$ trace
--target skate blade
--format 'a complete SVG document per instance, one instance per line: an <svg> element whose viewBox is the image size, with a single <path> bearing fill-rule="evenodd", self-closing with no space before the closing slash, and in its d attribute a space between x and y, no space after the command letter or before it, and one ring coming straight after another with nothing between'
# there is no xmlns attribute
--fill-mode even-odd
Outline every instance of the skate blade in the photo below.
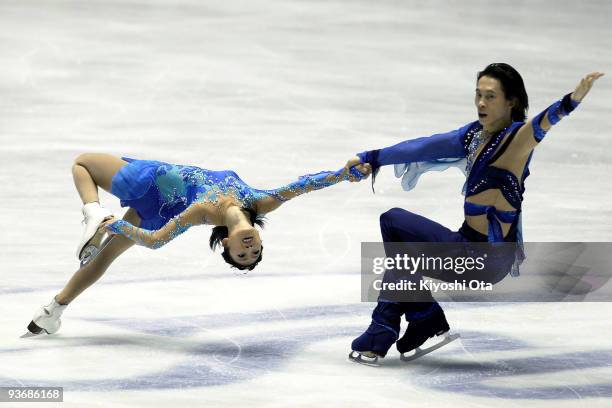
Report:
<svg viewBox="0 0 612 408"><path fill-rule="evenodd" d="M20 338L25 338L36 337L42 335L44 332L37 333L27 332L26 333L20 336Z"/></svg>
<svg viewBox="0 0 612 408"><path fill-rule="evenodd" d="M379 367L378 360L379 357L375 355L372 357L364 356L361 352L351 351L348 356L349 360L360 364L375 367Z"/></svg>
<svg viewBox="0 0 612 408"><path fill-rule="evenodd" d="M405 362L412 361L432 352L446 345L459 338L460 338L460 334L450 334L446 333L442 341L430 347L423 349L417 347L414 354L407 356L403 352L400 356L400 359Z"/></svg>
<svg viewBox="0 0 612 408"><path fill-rule="evenodd" d="M85 247L82 253L81 254L80 263L80 267L84 266L94 259L95 257L99 252L98 248L96 246L90 245L86 247Z"/></svg>
<svg viewBox="0 0 612 408"><path fill-rule="evenodd" d="M103 223L107 221L111 217L107 217L99 224L98 228L92 237L86 242L78 256L79 260L83 263L83 258L88 257L87 250L94 246L95 250L101 247L103 239L106 234L106 229L101 227Z"/></svg>
<svg viewBox="0 0 612 408"><path fill-rule="evenodd" d="M46 330L40 327L33 321L31 321L28 326L27 328L28 332L27 332L23 335L19 337L21 338L25 338L34 337L44 333L47 333Z"/></svg>
<svg viewBox="0 0 612 408"><path fill-rule="evenodd" d="M80 267L82 267L93 261L98 254L103 251L110 242L112 242L115 236L109 236L104 241L100 243L99 248L92 245L85 247L82 253L82 257L80 260Z"/></svg>

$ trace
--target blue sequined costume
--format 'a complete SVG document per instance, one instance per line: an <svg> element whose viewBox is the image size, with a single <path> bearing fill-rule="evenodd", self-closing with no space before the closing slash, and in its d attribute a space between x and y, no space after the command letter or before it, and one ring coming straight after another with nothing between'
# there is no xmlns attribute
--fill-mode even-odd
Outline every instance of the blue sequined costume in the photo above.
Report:
<svg viewBox="0 0 612 408"><path fill-rule="evenodd" d="M393 209L381 215L381 230L384 242L398 241L411 242L460 242L473 241L496 242L510 241L518 243L516 252L506 262L512 275L518 275L518 267L524 258L522 243L521 206L525 190L524 182L529 174L529 166L533 151L529 153L519 179L510 171L493 165L507 150L522 129L527 130L521 136L533 137L536 143L542 142L546 132L540 126L545 115L552 126L564 116L568 115L578 104L568 94L531 120L529 129L524 122L516 122L489 138L484 137L483 126L478 122L473 122L451 132L405 141L387 148L363 152L358 154L362 162L372 164L373 181L380 166L394 164L396 177L402 177L402 185L406 192L414 188L420 176L427 171L444 170L450 167L459 167L467 177L462 190L465 196L464 211L466 216L486 215L488 226L487 234L481 234L465 222L456 233L433 221L401 209ZM410 323L409 328L415 325L433 324L434 332L440 327L448 328L443 312L427 290L424 297L422 292L415 302L394 302L386 298L382 292L373 313L370 327L352 343L352 350L360 352L371 352L383 357L393 343L399 339L400 318L403 313ZM467 198L487 190L498 190L514 210L504 212L493 205L482 205L467 201ZM501 223L511 224L509 230L504 237ZM400 352L406 351L399 341L397 345Z"/></svg>
<svg viewBox="0 0 612 408"><path fill-rule="evenodd" d="M214 171L192 166L172 164L153 160L137 160L123 157L129 164L121 168L113 178L111 192L120 199L121 206L134 208L141 220L139 229L122 220L116 221L108 227L113 232L124 235L139 244L153 248L158 248L188 229L191 225L181 221L181 217L193 203L204 202L216 202L219 195L230 195L236 198L243 207L255 209L258 200L271 197L280 202L299 194L327 187L349 178L349 174L342 169L335 172L326 171L302 176L296 181L280 188L268 190L263 190L250 187L232 170ZM365 176L353 167L349 172L353 178L360 179Z"/></svg>
<svg viewBox="0 0 612 408"><path fill-rule="evenodd" d="M504 197L515 210L509 211L502 211L491 205L486 206L464 201L464 211L466 216L486 215L488 222L488 234L484 236L471 228L465 222L459 232L464 233L470 241L485 241L492 242L515 241L520 244L512 274L518 274L518 267L524 258L522 250L522 235L521 208L524 190L524 181L529 175L530 154L519 180L511 171L490 165L502 156L525 122L515 122L490 138L480 153L476 156L477 151L482 142L483 127L477 120L450 132L410 140L382 149L363 152L358 154L363 163L371 163L373 174L373 182L380 166L394 164L396 177L401 178L402 187L407 191L415 187L421 174L430 171L442 171L454 166L458 168L467 176L462 191L466 198L490 189L499 189ZM539 125L545 113L551 125L556 124L562 116L567 115L578 105L568 94L535 117L532 121L533 134L536 141L540 142L544 137L545 133ZM511 224L510 232L504 237L500 222Z"/></svg>

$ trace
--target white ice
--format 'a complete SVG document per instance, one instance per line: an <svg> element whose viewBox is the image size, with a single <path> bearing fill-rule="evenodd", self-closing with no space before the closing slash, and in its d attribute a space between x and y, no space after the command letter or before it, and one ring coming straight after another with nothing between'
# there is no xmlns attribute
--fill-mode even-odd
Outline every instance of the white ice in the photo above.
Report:
<svg viewBox="0 0 612 408"><path fill-rule="evenodd" d="M445 304L450 324L464 339L406 366L393 349L377 370L346 362L351 340L367 328L372 303L360 303L360 241L379 241L378 214L394 206L403 207L456 229L462 221L461 173L454 171L427 175L413 192L404 193L388 167L379 174L375 196L367 183L341 185L296 199L270 215L264 234L265 256L261 266L246 276L237 276L207 246L208 228L193 229L157 252L135 247L122 256L100 281L69 306L58 335L25 340L19 339L36 308L52 299L78 266L73 254L80 231L80 202L69 173L73 159L82 152L101 152L237 171L246 182L260 188L280 186L303 174L339 168L356 152L455 128L476 118L472 102L476 72L490 62L510 62L524 75L533 115L570 90L584 74L596 70L607 72L577 111L551 131L534 156L524 204L524 232L527 241L610 241L612 237L609 148L612 59L612 3L605 1L283 1L40 1L0 2L0 386L53 385L65 387L65 407L260 406L560 407L608 407L612 405L612 305L601 303ZM101 202L119 214L120 208L115 197L102 192Z"/></svg>

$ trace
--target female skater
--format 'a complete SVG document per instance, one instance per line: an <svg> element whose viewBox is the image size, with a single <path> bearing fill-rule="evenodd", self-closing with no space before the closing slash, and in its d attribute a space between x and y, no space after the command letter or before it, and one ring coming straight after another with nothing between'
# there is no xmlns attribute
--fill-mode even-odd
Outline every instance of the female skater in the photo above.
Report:
<svg viewBox="0 0 612 408"><path fill-rule="evenodd" d="M364 163L371 164L373 181L380 166L395 164L396 175L403 178L402 183L405 190L412 189L421 173L433 169L442 170L452 165L463 168L467 177L465 185L464 223L456 233L435 222L402 209L394 208L382 214L380 220L383 242L518 242L519 250L511 256L512 271L516 273L523 258L520 214L524 190L524 180L529 174L528 166L534 149L542 140L549 129L576 108L603 73L596 72L589 74L578 84L573 93L566 95L525 124L528 98L521 75L509 64L491 64L478 74L475 98L478 120L451 132L407 141L382 149L363 152L348 161L345 168ZM450 338L425 350L418 349L428 338L448 333L450 329L442 310L429 291L415 293L420 297L413 302L390 301L384 294L380 295L368 330L352 342L351 360L374 365L379 357L384 357L395 341L398 351L402 354L417 349L408 359L416 358L448 342ZM406 333L398 340L402 313L409 323Z"/></svg>
<svg viewBox="0 0 612 408"><path fill-rule="evenodd" d="M195 225L206 224L215 225L210 240L211 250L221 244L224 260L235 268L252 270L262 258L263 245L255 224L262 226L263 215L278 208L282 203L304 193L328 187L344 180L357 181L367 178L370 172L370 165L361 165L332 172L326 171L301 177L296 181L278 189L262 190L250 187L231 170L213 171L191 166L177 165L156 161L121 158L106 154L83 154L77 158L72 170L75 184L84 205L85 227L83 237L76 252L83 266L72 277L60 293L55 296L51 303L38 311L29 326L26 336L43 332L55 333L61 325L61 315L68 304L103 275L112 262L135 243L154 249L162 246ZM118 197L122 207L130 207L121 221L117 220L99 204L98 186ZM106 231L111 236L101 245L102 237Z"/></svg>

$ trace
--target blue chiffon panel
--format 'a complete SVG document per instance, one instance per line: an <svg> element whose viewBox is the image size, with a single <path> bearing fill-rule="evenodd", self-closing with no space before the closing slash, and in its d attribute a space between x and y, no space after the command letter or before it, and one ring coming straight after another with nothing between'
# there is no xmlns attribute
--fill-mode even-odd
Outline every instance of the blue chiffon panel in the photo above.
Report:
<svg viewBox="0 0 612 408"><path fill-rule="evenodd" d="M387 148L381 149L378 155L378 165L394 164L395 177L401 178L402 188L406 191L412 190L416 185L421 175L430 171L443 171L451 167L459 168L466 177L467 158L466 133L479 122L471 122L455 130L445 133L408 140ZM462 190L465 195L466 187L465 183Z"/></svg>
<svg viewBox="0 0 612 408"><path fill-rule="evenodd" d="M131 200L139 198L146 194L150 187L154 182L157 169L161 163L156 161L142 160L136 160L131 158L123 157L121 158L129 163L122 167L112 180L111 193L123 200Z"/></svg>
<svg viewBox="0 0 612 408"><path fill-rule="evenodd" d="M171 217L164 217L160 215L160 210L163 203L162 202L159 191L155 183L157 169L163 162L144 160L137 160L125 157L121 158L129 163L129 164L121 168L117 174L113 177L111 187L111 193L120 199L120 205L123 207L129 207L135 210L141 220L139 227L150 230L155 230L159 229L171 218L172 214L167 214Z"/></svg>
<svg viewBox="0 0 612 408"><path fill-rule="evenodd" d="M451 158L447 159L437 159L433 160L408 163L394 164L394 172L396 177L401 179L402 188L406 191L412 190L416 185L421 175L430 171L444 171L451 167L455 167L462 171L465 176L467 176L466 167L467 163L467 159L463 158ZM465 194L466 187L464 183L463 194Z"/></svg>

